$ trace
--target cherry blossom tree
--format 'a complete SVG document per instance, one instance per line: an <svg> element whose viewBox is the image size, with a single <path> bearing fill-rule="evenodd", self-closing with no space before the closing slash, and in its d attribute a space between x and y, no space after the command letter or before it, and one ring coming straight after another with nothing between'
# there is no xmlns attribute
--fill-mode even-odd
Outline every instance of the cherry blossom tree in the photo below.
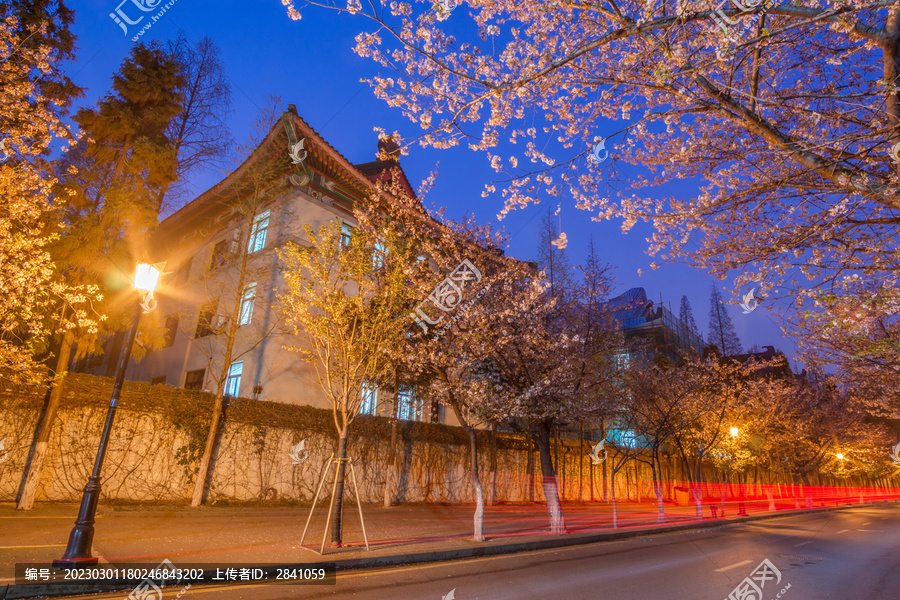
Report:
<svg viewBox="0 0 900 600"><path fill-rule="evenodd" d="M388 379L393 373L398 347L404 341L409 322L405 317L413 300L409 283L411 273L422 268L415 259L418 253L412 238L404 235L399 225L378 217L379 196L374 194L369 211L359 210L356 215L360 226L348 243L342 243L340 222L332 221L315 230L308 224L303 227L308 241L299 244L291 243L278 252L285 264L286 290L280 299L287 324L300 339L292 349L314 366L318 382L331 404L338 442L334 458L347 458L350 426L360 412L366 386ZM338 468L332 514L331 543L342 544L342 509L346 463L342 461Z"/></svg>
<svg viewBox="0 0 900 600"><path fill-rule="evenodd" d="M95 331L100 318L89 305L101 297L96 286L74 284L61 276L47 248L65 231L58 205L53 201L52 188L56 181L45 158L53 142L71 140L71 134L61 119L74 92L59 96L69 80L59 73L59 63L70 56L63 45L53 45L50 31L68 31L63 14L36 10L26 24L12 14L0 21L0 181L0 287L3 291L0 301L0 378L20 382L38 382L41 378L36 358L45 354L54 335L79 327Z"/></svg>
<svg viewBox="0 0 900 600"><path fill-rule="evenodd" d="M488 353L489 361L472 383L482 394L481 404L495 420L504 421L529 434L537 445L541 465L543 490L548 510L551 533L564 533L565 523L560 503L551 449L551 441L554 428L602 417L608 400L615 395L613 357L621 350L623 343L621 332L609 313L599 303L611 287L606 267L590 260L584 267L582 281L573 283L570 290L551 290L544 271L528 279L511 279L494 286L485 297L485 304L494 317L492 330L476 343ZM503 311L509 306L515 307L515 312Z"/></svg>
<svg viewBox="0 0 900 600"><path fill-rule="evenodd" d="M470 477L476 501L473 519L473 540L484 541L483 520L485 497L479 469L478 430L486 426L490 415L479 387L473 384L490 365L489 354L494 321L499 317L516 318L527 301L521 297L507 296L507 303L496 312L489 310L484 296L506 285L508 280L527 281L532 276L530 264L503 256L504 235L488 226L477 226L470 215L458 223L445 218L441 210L428 214L418 200L393 183L386 192L392 201L382 204L377 220L364 217L360 223L377 232L386 222L401 229L405 238L416 253L414 262L417 268L407 270L407 283L412 300L406 318L407 330L400 345L395 346L392 359L397 375L394 381L415 381L421 394L449 408L469 438ZM543 287L526 288L525 293L543 295ZM432 176L423 185L418 195L423 197L432 181Z"/></svg>
<svg viewBox="0 0 900 600"><path fill-rule="evenodd" d="M811 342L824 342L837 360L894 375L897 359L897 331L898 274L894 231L900 200L900 7L892 0L823 0L811 4L783 1L718 4L688 0L584 2L463 2L451 11L447 2L335 2L304 2L349 13L361 23L355 51L383 67L370 81L377 95L400 110L423 131L413 142L441 149L463 144L484 154L503 182L488 183L483 194L503 197L503 214L550 196L572 196L576 205L598 218L621 217L625 230L644 219L654 226L649 251L706 269L719 278L735 275L735 291L752 285L764 302L784 298L794 307L784 315L795 324L807 324ZM868 307L885 328L875 339L833 345L830 331L857 317L860 307ZM702 181L697 193L675 196L659 186L693 177ZM294 0L282 0L293 19L301 18Z"/></svg>

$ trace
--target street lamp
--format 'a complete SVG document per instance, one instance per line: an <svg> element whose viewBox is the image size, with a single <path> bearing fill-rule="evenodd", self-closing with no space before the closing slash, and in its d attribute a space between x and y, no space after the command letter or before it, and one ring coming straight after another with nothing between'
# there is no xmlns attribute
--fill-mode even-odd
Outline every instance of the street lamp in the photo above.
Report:
<svg viewBox="0 0 900 600"><path fill-rule="evenodd" d="M737 473L738 478L739 498L738 516L745 516L747 515L744 498L744 484L741 471ZM733 439L739 436L739 428L735 427L730 427L730 434Z"/></svg>
<svg viewBox="0 0 900 600"><path fill-rule="evenodd" d="M844 455L841 453L836 453L836 457L840 460L843 461L844 459Z"/></svg>
<svg viewBox="0 0 900 600"><path fill-rule="evenodd" d="M119 398L141 314L150 312L157 307L152 295L165 263L154 265L138 263L133 284L136 290L147 292L143 297L141 302L137 304L130 328L125 339L123 350L118 360L115 381L92 473L85 488L77 520L71 532L63 558L52 561L55 568L68 568L98 564L98 558L91 556L91 551L96 511L101 491L101 471Z"/></svg>

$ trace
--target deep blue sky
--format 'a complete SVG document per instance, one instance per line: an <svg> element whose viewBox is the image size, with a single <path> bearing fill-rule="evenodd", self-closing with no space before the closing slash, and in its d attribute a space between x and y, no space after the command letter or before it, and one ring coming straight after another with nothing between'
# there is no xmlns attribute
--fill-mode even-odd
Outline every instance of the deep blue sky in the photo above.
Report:
<svg viewBox="0 0 900 600"><path fill-rule="evenodd" d="M220 48L233 91L232 135L238 140L248 139L250 124L270 94L280 96L285 104L295 104L301 117L353 163L374 161L376 150L376 126L411 137L422 131L380 100L359 79L378 73L379 65L353 54L354 35L369 25L367 21L313 8L305 9L302 21L290 21L279 0L179 0L138 39L142 41L173 39L181 28L192 41L208 35ZM654 271L649 264L655 260L645 253L650 227L640 224L624 236L618 221L592 222L590 214L564 202L561 215L562 229L567 233L570 262L580 263L591 235L600 258L615 267L617 293L638 285L645 288L649 297L658 302L661 296L677 315L681 295L689 296L696 320L705 336L712 276L682 264L664 264ZM481 198L483 186L499 176L489 166L485 155L462 147L449 150L424 149L415 145L401 163L415 188L436 166L441 174L424 204L447 207L447 216L457 218L469 210L481 222L495 221L503 203L499 197ZM110 89L111 77L134 45L130 40L149 19L130 27L128 37L109 16L121 0L70 0L69 6L78 12L73 29L78 38L78 61L68 69L75 83L87 89L81 104L92 104ZM762 305L748 316L734 303L728 308L744 347L774 345L793 358L794 346ZM559 201L552 199L516 212L501 222L512 236L509 253L523 259L533 259L543 212ZM192 181L196 195L221 179L222 173L209 173ZM696 188L687 182L672 192L688 198ZM141 14L128 0L121 8L134 20ZM445 24L468 18L462 5ZM629 167L622 164L622 174L627 176Z"/></svg>

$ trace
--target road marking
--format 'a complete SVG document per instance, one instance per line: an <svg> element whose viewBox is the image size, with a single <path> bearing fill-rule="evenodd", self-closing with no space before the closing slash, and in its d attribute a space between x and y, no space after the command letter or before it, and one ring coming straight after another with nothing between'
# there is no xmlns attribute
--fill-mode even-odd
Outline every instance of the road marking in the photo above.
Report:
<svg viewBox="0 0 900 600"><path fill-rule="evenodd" d="M862 526L866 526L871 524L871 522L865 522L867 523L863 523Z"/></svg>
<svg viewBox="0 0 900 600"><path fill-rule="evenodd" d="M71 519L71 516L0 516L0 519L54 519Z"/></svg>
<svg viewBox="0 0 900 600"><path fill-rule="evenodd" d="M812 543L812 540L808 541L806 541L795 545L795 547L801 547L809 544Z"/></svg>
<svg viewBox="0 0 900 600"><path fill-rule="evenodd" d="M42 545L33 545L11 546L0 546L0 550L12 549L31 548L40 548L61 547L65 547L67 544L44 544Z"/></svg>
<svg viewBox="0 0 900 600"><path fill-rule="evenodd" d="M837 531L836 534L839 534L849 531L848 529L843 529L845 530Z"/></svg>
<svg viewBox="0 0 900 600"><path fill-rule="evenodd" d="M745 560L725 567L723 567L714 571L719 572L724 572L734 568L735 568L754 562L751 560Z"/></svg>
<svg viewBox="0 0 900 600"><path fill-rule="evenodd" d="M873 530L861 529L857 529L857 531L864 532L883 532L883 530Z"/></svg>

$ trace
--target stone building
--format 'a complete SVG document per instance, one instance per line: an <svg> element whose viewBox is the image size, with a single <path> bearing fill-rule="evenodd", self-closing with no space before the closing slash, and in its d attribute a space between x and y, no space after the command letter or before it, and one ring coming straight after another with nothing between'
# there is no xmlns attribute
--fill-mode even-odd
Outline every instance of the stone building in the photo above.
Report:
<svg viewBox="0 0 900 600"><path fill-rule="evenodd" d="M357 225L352 208L355 203L364 202L376 182L390 182L395 176L410 195L415 195L399 164L399 148L391 142L379 142L379 153L389 159L353 165L297 115L296 106L290 105L252 154L227 177L164 220L153 236L154 260L166 261L166 272L157 291L158 306L154 317L165 330L164 346L131 363L126 379L215 392L220 379L225 380L225 395L328 408L315 377L314 368L287 348L299 340L288 332L274 304L284 285L276 250L289 242L308 246L302 226L308 224L315 228L335 220L341 222L342 235L349 239ZM107 340L104 354L90 355L73 365L73 370L112 376L124 337L121 333ZM399 389L399 416L415 420L438 420L443 411L425 405L412 388ZM363 401L363 412L380 415L394 406L372 388ZM223 359L228 342L233 339L231 360L225 365Z"/></svg>

